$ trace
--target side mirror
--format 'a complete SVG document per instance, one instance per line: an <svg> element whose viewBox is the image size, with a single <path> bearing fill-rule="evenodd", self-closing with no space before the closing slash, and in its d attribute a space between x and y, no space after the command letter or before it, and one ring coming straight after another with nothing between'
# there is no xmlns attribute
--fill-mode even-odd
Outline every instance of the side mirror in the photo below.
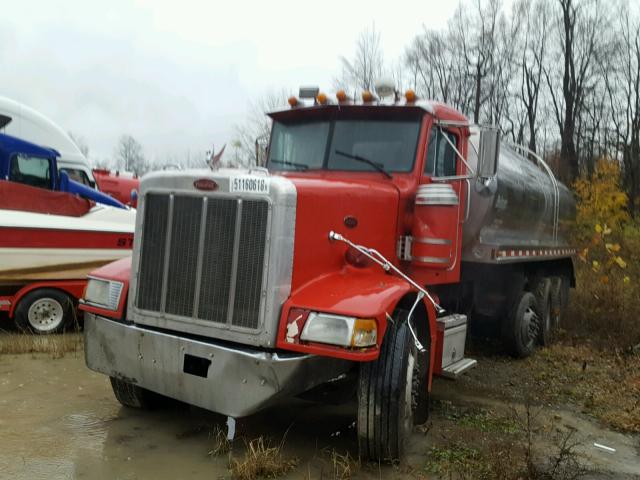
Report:
<svg viewBox="0 0 640 480"><path fill-rule="evenodd" d="M500 155L500 135L497 127L482 127L480 134L478 166L478 176L482 178L490 178L495 176L497 172L499 155Z"/></svg>

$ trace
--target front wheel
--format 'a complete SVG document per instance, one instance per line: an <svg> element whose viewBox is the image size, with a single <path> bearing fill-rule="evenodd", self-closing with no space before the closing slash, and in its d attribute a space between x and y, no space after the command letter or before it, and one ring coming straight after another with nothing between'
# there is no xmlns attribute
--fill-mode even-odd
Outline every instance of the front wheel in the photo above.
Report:
<svg viewBox="0 0 640 480"><path fill-rule="evenodd" d="M418 354L407 324L406 311L394 317L395 323L389 323L378 359L372 362L363 363L360 367L358 391L358 437L360 453L364 458L375 461L397 461L403 458L414 424L414 409L417 404L415 387L416 382L413 376L417 374Z"/></svg>
<svg viewBox="0 0 640 480"><path fill-rule="evenodd" d="M166 405L168 398L161 395L134 384L114 377L109 377L114 395L120 404L126 407L141 409L153 409Z"/></svg>
<svg viewBox="0 0 640 480"><path fill-rule="evenodd" d="M72 299L65 293L58 290L47 288L41 288L28 293L21 299L16 308L15 315L15 320L17 327L26 332L32 332L38 334L45 334L60 333L73 324L75 311Z"/></svg>

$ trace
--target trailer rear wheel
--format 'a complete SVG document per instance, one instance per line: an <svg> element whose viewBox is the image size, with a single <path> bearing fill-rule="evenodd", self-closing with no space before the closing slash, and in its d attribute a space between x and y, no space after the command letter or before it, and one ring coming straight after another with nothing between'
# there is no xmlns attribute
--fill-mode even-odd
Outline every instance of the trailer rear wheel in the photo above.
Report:
<svg viewBox="0 0 640 480"><path fill-rule="evenodd" d="M540 321L539 326L538 339L541 345L548 346L551 342L553 323L552 290L552 283L551 279L547 277L543 277L536 283L534 291L538 305L539 319Z"/></svg>
<svg viewBox="0 0 640 480"><path fill-rule="evenodd" d="M167 398L161 395L126 381L113 377L109 377L114 395L120 404L126 407L141 409L151 409L156 408L162 405L166 402Z"/></svg>
<svg viewBox="0 0 640 480"><path fill-rule="evenodd" d="M414 420L414 409L417 404L415 396L416 383L413 376L416 372L417 352L406 321L407 313L403 311L394 316L395 323L389 323L381 349L379 358L375 361L361 364L358 391L358 438L361 456L374 461L394 461L402 459L413 428Z"/></svg>
<svg viewBox="0 0 640 480"><path fill-rule="evenodd" d="M64 292L55 289L45 288L40 288L27 293L19 302L15 311L15 323L21 330L38 334L45 334L60 333L73 324L74 318L74 303L70 296Z"/></svg>
<svg viewBox="0 0 640 480"><path fill-rule="evenodd" d="M536 297L531 292L521 292L514 303L503 325L503 339L505 346L513 356L523 358L532 354L539 338L540 318Z"/></svg>

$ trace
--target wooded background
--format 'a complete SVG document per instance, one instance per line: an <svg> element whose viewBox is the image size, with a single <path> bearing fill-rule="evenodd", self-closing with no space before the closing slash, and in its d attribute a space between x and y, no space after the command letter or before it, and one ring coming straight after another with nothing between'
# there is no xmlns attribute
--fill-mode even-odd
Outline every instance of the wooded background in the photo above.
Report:
<svg viewBox="0 0 640 480"><path fill-rule="evenodd" d="M384 33L373 24L359 34L352 56L339 58L340 65L332 85L321 85L326 93L342 89L358 98L362 90L374 90L376 79L392 78L399 92L412 88L420 98L444 102L461 111L476 123L498 125L507 140L524 145L545 157L559 178L571 186L579 177L592 178L598 159L606 159L619 163L622 187L627 196L627 210L634 219L640 214L640 0L516 0L505 6L501 0L461 0L454 14L442 28L418 31L399 58L385 58L384 53ZM226 149L222 164L246 166L263 163L271 125L265 113L285 107L287 98L296 92L279 89L265 93L251 101L245 120L234 126L233 135ZM209 152L189 151L148 162L141 147L131 136L123 135L114 152L116 168L134 169L139 173L169 165L202 167ZM82 137L74 135L80 144L84 144Z"/></svg>
<svg viewBox="0 0 640 480"><path fill-rule="evenodd" d="M629 211L635 216L639 206L640 184L640 2L588 0L519 0L507 11L500 0L467 0L460 3L454 15L443 29L427 29L417 34L400 59L386 62L382 49L384 32L377 31L374 25L360 35L353 58L342 58L342 71L334 85L354 90L371 89L376 78L391 74L401 90L412 88L422 97L442 101L462 111L474 122L499 125L505 137L547 157L558 175L567 182L572 182L581 174L592 174L597 158L606 157L621 161L624 187L629 197Z"/></svg>

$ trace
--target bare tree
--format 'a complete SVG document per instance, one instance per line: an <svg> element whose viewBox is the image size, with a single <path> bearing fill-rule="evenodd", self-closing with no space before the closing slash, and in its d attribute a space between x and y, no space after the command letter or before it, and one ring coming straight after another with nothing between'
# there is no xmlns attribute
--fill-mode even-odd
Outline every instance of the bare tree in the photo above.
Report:
<svg viewBox="0 0 640 480"><path fill-rule="evenodd" d="M629 208L632 214L636 213L638 207L637 202L640 195L640 18L625 5L621 10L615 29L619 34L616 45L611 50L612 54L606 58L610 61L602 65L602 74L604 78L606 90L606 96L611 114L610 118L611 132L611 148L622 161L625 187L630 196Z"/></svg>
<svg viewBox="0 0 640 480"><path fill-rule="evenodd" d="M82 136L69 131L68 134L71 139L75 144L83 155L84 157L88 158L89 154L89 147L87 143L86 144L86 139Z"/></svg>
<svg viewBox="0 0 640 480"><path fill-rule="evenodd" d="M473 80L473 98L472 103L473 121L477 123L480 121L481 108L490 96L491 89L485 88L486 79L492 71L496 57L496 35L501 7L500 0L476 0L473 10L469 13L465 5L461 3L455 13L451 26L459 53L463 56L468 69L467 75Z"/></svg>
<svg viewBox="0 0 640 480"><path fill-rule="evenodd" d="M593 84L596 70L595 59L599 52L599 41L606 23L606 15L599 0L557 0L559 7L556 14L557 22L559 62L551 62L545 67L544 72L560 137L560 155L567 168L567 174L570 179L576 178L580 170L580 161L576 144L577 128L587 97L593 90Z"/></svg>
<svg viewBox="0 0 640 480"><path fill-rule="evenodd" d="M370 28L366 28L360 35L357 41L355 54L351 60L344 57L340 57L342 69L341 76L333 81L337 90L343 88L348 91L352 91L358 89L372 91L376 80L383 74L384 66L383 55L381 45L381 36L373 24Z"/></svg>
<svg viewBox="0 0 640 480"><path fill-rule="evenodd" d="M120 137L116 149L116 156L118 164L118 167L126 171L130 171L139 176L143 175L149 168L147 163L143 154L142 146L140 144L133 136L125 134Z"/></svg>
<svg viewBox="0 0 640 480"><path fill-rule="evenodd" d="M624 0L545 0L517 0L511 12L505 12L499 0L461 0L454 15L443 30L427 30L415 36L404 52L405 77L421 96L442 101L469 115L476 122L491 122L499 125L505 135L539 153L547 154L554 159L556 174L571 182L581 171L592 171L596 158L604 155L620 159L632 212L640 207L640 53L640 8Z"/></svg>
<svg viewBox="0 0 640 480"><path fill-rule="evenodd" d="M528 131L528 147L532 152L537 152L538 111L541 89L543 68L547 59L547 41L549 13L546 2L542 0L532 4L527 0L521 0L517 7L517 12L524 17L524 36L521 57L521 78L519 99L523 105L526 117L526 127ZM519 136L518 141L523 143L524 137L523 131Z"/></svg>
<svg viewBox="0 0 640 480"><path fill-rule="evenodd" d="M234 137L231 143L233 151L233 158L237 159L237 166L265 165L266 159L266 147L269 140L271 128L271 120L266 114L272 111L283 108L286 104L286 100L289 94L284 90L271 91L262 97L255 100L250 103L247 116L244 122L234 126Z"/></svg>
<svg viewBox="0 0 640 480"><path fill-rule="evenodd" d="M522 15L516 10L509 18L502 12L497 13L493 42L494 51L491 69L487 77L484 88L486 92L485 121L501 127L504 132L513 131L515 122L511 119L518 116L514 114L514 100L516 88L514 83L519 72L516 52L522 51L520 31Z"/></svg>

